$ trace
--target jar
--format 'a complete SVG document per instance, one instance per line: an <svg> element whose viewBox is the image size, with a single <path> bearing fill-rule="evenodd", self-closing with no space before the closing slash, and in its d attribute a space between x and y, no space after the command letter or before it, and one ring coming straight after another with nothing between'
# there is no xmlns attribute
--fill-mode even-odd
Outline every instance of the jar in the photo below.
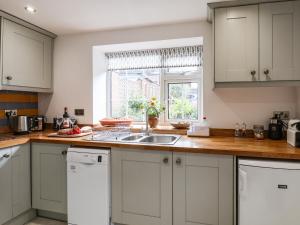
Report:
<svg viewBox="0 0 300 225"><path fill-rule="evenodd" d="M254 125L253 128L254 134L254 138L258 140L263 140L264 138L264 126L262 125Z"/></svg>

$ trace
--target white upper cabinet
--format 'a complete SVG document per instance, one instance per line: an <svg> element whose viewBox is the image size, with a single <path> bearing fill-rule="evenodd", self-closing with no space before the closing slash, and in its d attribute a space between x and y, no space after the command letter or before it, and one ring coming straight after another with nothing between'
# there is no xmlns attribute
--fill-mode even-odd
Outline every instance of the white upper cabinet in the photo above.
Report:
<svg viewBox="0 0 300 225"><path fill-rule="evenodd" d="M250 82L257 81L261 84L267 81L300 81L300 1L284 1L286 2L269 3L265 3L253 5L232 7L228 8L219 8L215 9L214 31L215 47L215 83L228 82Z"/></svg>
<svg viewBox="0 0 300 225"><path fill-rule="evenodd" d="M300 1L293 1L287 2L260 4L260 72L262 81L283 80L300 80L300 6Z"/></svg>
<svg viewBox="0 0 300 225"><path fill-rule="evenodd" d="M8 87L13 87L26 88L47 89L51 89L52 85L52 38L33 30L6 19L3 19L2 26L2 85Z"/></svg>
<svg viewBox="0 0 300 225"><path fill-rule="evenodd" d="M226 8L220 8L215 10L215 82L249 81L258 80L258 5L252 5L250 6L245 6Z"/></svg>

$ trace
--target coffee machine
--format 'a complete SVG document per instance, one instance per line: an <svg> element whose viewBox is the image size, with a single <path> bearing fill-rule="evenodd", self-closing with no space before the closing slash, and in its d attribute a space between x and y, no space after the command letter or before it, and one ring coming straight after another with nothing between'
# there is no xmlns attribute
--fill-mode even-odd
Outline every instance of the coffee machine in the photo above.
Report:
<svg viewBox="0 0 300 225"><path fill-rule="evenodd" d="M281 140L283 138L284 134L284 129L285 125L284 121L280 118L280 115L275 115L274 117L270 119L269 127L268 132L268 137L273 140Z"/></svg>

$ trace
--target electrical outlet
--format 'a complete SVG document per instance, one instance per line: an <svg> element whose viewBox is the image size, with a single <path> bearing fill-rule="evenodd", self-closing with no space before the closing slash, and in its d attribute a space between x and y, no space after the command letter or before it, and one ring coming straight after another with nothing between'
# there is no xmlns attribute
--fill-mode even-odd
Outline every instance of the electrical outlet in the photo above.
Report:
<svg viewBox="0 0 300 225"><path fill-rule="evenodd" d="M17 109L13 109L15 110L5 110L5 115L8 116L17 116Z"/></svg>
<svg viewBox="0 0 300 225"><path fill-rule="evenodd" d="M76 116L84 116L84 109L75 109L74 111Z"/></svg>
<svg viewBox="0 0 300 225"><path fill-rule="evenodd" d="M283 120L289 120L290 118L290 112L288 111L274 111L273 113L273 117L275 117L275 115L279 115L279 118Z"/></svg>

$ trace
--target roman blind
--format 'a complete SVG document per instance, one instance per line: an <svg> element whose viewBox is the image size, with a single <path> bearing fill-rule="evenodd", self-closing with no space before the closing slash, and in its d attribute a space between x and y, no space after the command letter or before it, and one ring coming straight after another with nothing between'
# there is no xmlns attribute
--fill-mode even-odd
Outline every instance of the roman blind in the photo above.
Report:
<svg viewBox="0 0 300 225"><path fill-rule="evenodd" d="M196 46L190 46L170 48L154 49L145 50L125 51L105 53L108 61L108 71L117 70L142 69L160 68L181 67L187 67L202 66L202 56L203 48L200 44Z"/></svg>

